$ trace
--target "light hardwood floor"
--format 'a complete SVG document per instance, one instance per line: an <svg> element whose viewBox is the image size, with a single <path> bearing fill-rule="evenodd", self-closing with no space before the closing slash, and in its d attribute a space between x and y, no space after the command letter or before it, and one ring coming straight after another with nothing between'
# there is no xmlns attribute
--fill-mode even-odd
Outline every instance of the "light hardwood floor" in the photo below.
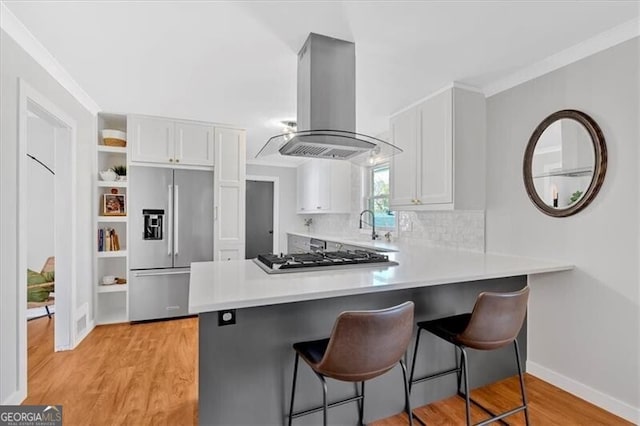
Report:
<svg viewBox="0 0 640 426"><path fill-rule="evenodd" d="M28 397L24 404L63 404L64 425L193 425L198 423L197 398L197 338L198 324L195 318L132 325L124 324L97 327L74 351L53 353L53 321L45 317L28 322ZM526 378L530 406L531 424L538 425L632 425L607 412L528 374ZM456 396L413 410L416 416L429 425L464 425L464 401ZM473 391L472 396L489 408L503 410L519 402L518 379L514 377ZM401 414L373 423L377 426L407 425L406 415ZM506 419L509 424L516 425L524 424L523 415L519 414ZM473 412L474 421L481 421L486 414L476 407Z"/></svg>

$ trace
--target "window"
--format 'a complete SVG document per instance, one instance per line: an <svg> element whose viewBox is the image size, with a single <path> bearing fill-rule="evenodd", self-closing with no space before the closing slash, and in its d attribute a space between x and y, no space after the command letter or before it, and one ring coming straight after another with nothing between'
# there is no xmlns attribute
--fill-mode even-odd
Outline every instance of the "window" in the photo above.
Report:
<svg viewBox="0 0 640 426"><path fill-rule="evenodd" d="M368 208L374 212L375 216L375 222L376 228L383 229L394 229L396 226L396 218L394 212L391 212L389 208L390 203L389 188L389 177L390 173L389 164L376 165L370 169L370 176L368 204Z"/></svg>

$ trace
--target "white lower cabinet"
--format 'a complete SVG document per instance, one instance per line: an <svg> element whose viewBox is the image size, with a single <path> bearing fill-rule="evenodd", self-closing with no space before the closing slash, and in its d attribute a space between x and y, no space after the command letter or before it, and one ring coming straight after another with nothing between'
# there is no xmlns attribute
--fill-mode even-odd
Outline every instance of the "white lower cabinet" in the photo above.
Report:
<svg viewBox="0 0 640 426"><path fill-rule="evenodd" d="M297 212L301 214L336 213L349 213L351 205L351 163L346 161L318 159L312 159L297 167Z"/></svg>
<svg viewBox="0 0 640 426"><path fill-rule="evenodd" d="M403 153L393 157L391 164L390 188L391 208L398 210L484 209L485 182L485 122L486 110L484 94L454 86L425 100L421 103L392 117L390 121L391 142L403 149Z"/></svg>

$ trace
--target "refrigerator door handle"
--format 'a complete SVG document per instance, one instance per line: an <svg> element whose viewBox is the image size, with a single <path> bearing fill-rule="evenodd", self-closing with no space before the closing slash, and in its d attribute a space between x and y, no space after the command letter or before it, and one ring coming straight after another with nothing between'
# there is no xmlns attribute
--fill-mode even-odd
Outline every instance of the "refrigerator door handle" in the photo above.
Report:
<svg viewBox="0 0 640 426"><path fill-rule="evenodd" d="M165 271L157 272L134 272L134 276L136 277L157 276L176 275L189 274L191 270L183 270L179 271L171 271L163 272Z"/></svg>
<svg viewBox="0 0 640 426"><path fill-rule="evenodd" d="M168 228L169 228L167 233L168 237L168 245L167 251L168 249L167 255L170 256L172 255L173 237L173 223L172 218L169 213L167 218ZM168 185L168 197L169 211L170 213L173 207L173 202L172 198L173 196L172 185Z"/></svg>
<svg viewBox="0 0 640 426"><path fill-rule="evenodd" d="M174 239L174 253L177 257L179 253L179 231L180 227L179 212L180 207L179 198L179 186L175 184L174 188L175 192L175 205L174 209L175 223L174 228L175 226Z"/></svg>

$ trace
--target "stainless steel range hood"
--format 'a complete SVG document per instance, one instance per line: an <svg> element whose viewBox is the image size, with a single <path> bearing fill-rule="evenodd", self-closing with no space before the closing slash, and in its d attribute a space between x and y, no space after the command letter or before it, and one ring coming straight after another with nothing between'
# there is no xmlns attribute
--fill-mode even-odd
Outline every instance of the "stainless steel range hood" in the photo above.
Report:
<svg viewBox="0 0 640 426"><path fill-rule="evenodd" d="M356 113L355 106L355 43L311 33L298 54L297 109L297 130L272 137L255 157L274 155L342 160L349 160L358 164L376 164L388 159L402 150L380 139L355 132Z"/></svg>

